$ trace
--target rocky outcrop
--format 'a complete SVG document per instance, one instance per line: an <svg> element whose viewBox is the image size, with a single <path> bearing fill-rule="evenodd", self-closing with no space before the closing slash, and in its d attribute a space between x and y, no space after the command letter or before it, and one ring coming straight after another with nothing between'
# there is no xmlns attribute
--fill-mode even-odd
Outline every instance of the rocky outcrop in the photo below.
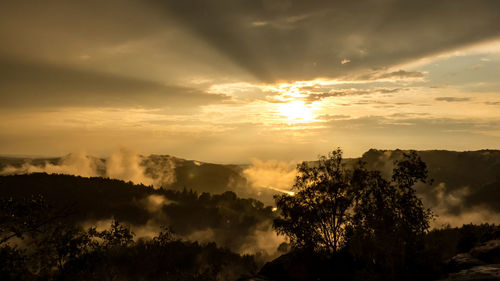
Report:
<svg viewBox="0 0 500 281"><path fill-rule="evenodd" d="M448 271L452 272L456 272L461 270L470 268L476 266L484 265L486 263L476 258L469 253L461 253L451 258L447 265Z"/></svg>
<svg viewBox="0 0 500 281"><path fill-rule="evenodd" d="M243 277L237 280L238 281L274 281L264 276L258 275L257 276L247 277Z"/></svg>
<svg viewBox="0 0 500 281"><path fill-rule="evenodd" d="M500 264L500 240L491 240L480 246L474 248L469 252L472 256L477 258L488 263L496 263Z"/></svg>
<svg viewBox="0 0 500 281"><path fill-rule="evenodd" d="M494 264L492 265L486 265L476 266L466 269L460 271L456 273L451 273L448 278L443 280L456 281L481 281L500 280L500 264Z"/></svg>
<svg viewBox="0 0 500 281"><path fill-rule="evenodd" d="M446 279L442 279L442 281L469 281L496 280L500 281L500 240L492 240L472 249L467 253L462 253L455 256L448 262L449 275Z"/></svg>

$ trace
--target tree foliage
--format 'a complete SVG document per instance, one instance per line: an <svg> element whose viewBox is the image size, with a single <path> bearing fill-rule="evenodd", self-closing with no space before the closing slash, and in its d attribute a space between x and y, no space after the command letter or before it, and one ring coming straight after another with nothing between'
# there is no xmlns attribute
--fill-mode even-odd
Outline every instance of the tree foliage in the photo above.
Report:
<svg viewBox="0 0 500 281"><path fill-rule="evenodd" d="M94 227L84 229L71 221L71 217L61 216L61 212L48 205L42 196L32 196L25 198L0 198L2 203L0 215L0 234L3 241L0 245L0 280L206 280L235 280L243 274L250 275L255 273L256 267L253 256L243 256L218 247L213 242L203 246L195 242L182 241L174 236L170 228L166 227L155 238L148 240L134 240L134 234L129 227L114 220L108 229L99 230Z"/></svg>
<svg viewBox="0 0 500 281"><path fill-rule="evenodd" d="M405 266L414 262L410 260L417 256L417 251L422 245L424 235L429 228L429 223L432 216L430 210L424 208L422 201L417 196L414 187L418 182L426 183L427 179L427 171L426 166L414 151L404 154L403 159L395 162L391 179L384 179L380 172L366 170L362 162L355 169L352 177L355 194L353 205L353 215L350 227L349 248L356 258L364 261L373 267L377 267L386 280L397 279L396 277L412 271Z"/></svg>
<svg viewBox="0 0 500 281"><path fill-rule="evenodd" d="M274 197L282 216L274 221L274 227L280 233L288 236L293 246L297 248L309 248L321 252L335 253L344 248L349 248L355 256L379 264L388 264L404 260L407 254L415 250L418 239L428 230L431 213L423 207L422 201L416 196L414 186L418 181L425 182L427 175L426 166L414 151L406 153L402 159L394 163L393 176L389 179L384 178L379 171L368 171L361 162L353 167L347 168L342 159L342 151L338 149L325 156L320 156L317 162L308 163L304 162L297 167L298 173L293 189L294 195L285 194Z"/></svg>
<svg viewBox="0 0 500 281"><path fill-rule="evenodd" d="M293 189L294 195L283 194L275 197L277 206L281 210L282 216L274 221L274 226L278 233L287 235L294 246L299 247L313 248L320 251L335 252L345 244L345 230L351 219L351 215L348 211L352 207L353 195L351 184L352 173L344 168L342 161L342 153L339 149L332 152L327 156L321 156L318 162L311 164L304 162L297 167L298 173Z"/></svg>

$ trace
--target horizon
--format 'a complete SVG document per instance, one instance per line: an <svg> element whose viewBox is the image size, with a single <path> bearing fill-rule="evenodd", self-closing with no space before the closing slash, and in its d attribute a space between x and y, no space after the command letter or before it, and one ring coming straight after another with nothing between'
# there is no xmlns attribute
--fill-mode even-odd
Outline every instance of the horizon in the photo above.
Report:
<svg viewBox="0 0 500 281"><path fill-rule="evenodd" d="M141 154L127 148L122 148L111 153L106 155L96 155L88 154L82 151L86 156L95 157L101 159L108 159L112 154L123 150L134 153L138 156L142 157L157 156L167 156L188 161L192 161L210 164L225 165L250 165L252 161L256 160L269 161L276 160L286 162L297 162L295 163L317 161L317 157L321 155L321 154L316 155L316 158L312 159L287 160L271 158L269 159L263 159L252 157L246 162L221 162L191 158L186 158L181 156L169 154L158 154L154 153L148 154ZM410 149L402 149L398 148L394 149L371 148L357 156L347 156L343 153L343 158L347 160L360 158L367 152L371 150L380 151L406 151L429 152L437 151L465 153L471 152L494 151L500 151L500 149L489 149L489 148L473 150L460 150L438 149L424 149L420 150ZM25 159L58 159L69 155L76 154L73 152L60 155L36 155L8 154L0 154L0 157L4 158ZM326 151L323 154L330 152Z"/></svg>

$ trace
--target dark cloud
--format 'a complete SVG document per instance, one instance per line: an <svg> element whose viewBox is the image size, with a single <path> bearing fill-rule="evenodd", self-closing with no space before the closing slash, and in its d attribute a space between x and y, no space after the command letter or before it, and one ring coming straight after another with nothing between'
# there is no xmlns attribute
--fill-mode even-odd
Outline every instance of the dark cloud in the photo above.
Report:
<svg viewBox="0 0 500 281"><path fill-rule="evenodd" d="M315 94L317 93L311 94L309 94L306 99L307 102L310 103L315 101L319 101L324 99L327 98L331 97L335 97L338 95L334 92L330 92L332 93L323 93Z"/></svg>
<svg viewBox="0 0 500 281"><path fill-rule="evenodd" d="M328 114L324 115L318 116L318 119L330 121L331 120L349 119L352 117L348 115L345 115L339 114L333 115Z"/></svg>
<svg viewBox="0 0 500 281"><path fill-rule="evenodd" d="M306 97L306 101L309 103L322 100L326 98L335 97L356 96L374 94L380 93L385 94L390 94L399 92L406 89L402 88L384 88L362 89L356 89L353 88L349 89L330 90L329 92L319 93L314 93L316 92L311 93Z"/></svg>
<svg viewBox="0 0 500 281"><path fill-rule="evenodd" d="M307 100L309 102L318 101L326 98L333 97L351 96L362 95L368 94L373 92L367 90L353 89L349 89L347 90L340 90L336 91L334 90L327 93L316 94L312 94L308 95Z"/></svg>
<svg viewBox="0 0 500 281"><path fill-rule="evenodd" d="M0 2L0 36L4 39L0 47L0 52L13 53L23 52L22 55L62 55L67 52L78 51L86 51L91 47L101 47L112 44L117 44L149 36L165 29L167 19L139 1L127 0L111 0L107 1L91 0L83 2L70 2L62 0L50 0L42 2L34 0L28 0L23 2L5 1Z"/></svg>
<svg viewBox="0 0 500 281"><path fill-rule="evenodd" d="M411 71L400 70L393 72L385 73L377 77L378 78L394 78L398 79L411 78L420 78L424 77L424 74L420 72L416 71Z"/></svg>
<svg viewBox="0 0 500 281"><path fill-rule="evenodd" d="M468 98L452 97L438 97L434 99L437 101L454 102L464 102L469 101L472 99Z"/></svg>
<svg viewBox="0 0 500 281"><path fill-rule="evenodd" d="M80 53L110 45L129 42L142 38L162 38L173 32L186 32L204 42L196 46L182 38L169 45L158 47L158 56L174 48L182 49L193 60L204 60L207 55L196 51L199 45L206 45L261 81L294 80L304 80L319 77L336 77L356 73L361 70L386 69L390 66L496 37L500 35L496 20L500 17L500 2L493 0L463 1L441 0L389 0L335 1L313 0L309 1L293 0L217 0L211 1L195 0L137 1L94 1L74 2L54 1L4 1L0 7L0 35L3 43L0 52L21 55L57 57L64 53ZM391 77L422 77L421 73L401 71L385 74ZM345 65L340 62L349 60Z"/></svg>
<svg viewBox="0 0 500 281"><path fill-rule="evenodd" d="M165 2L164 9L181 24L259 79L263 80L296 79L306 79L322 76L339 76L356 70L381 68L494 37L500 35L496 20L500 15L500 3L491 0L471 1L432 0L416 1L391 0L385 1L374 0L354 1L328 1L272 0L254 1L234 0L204 1L199 0L183 1L171 0ZM421 73L401 71L386 74L387 77L422 77ZM352 60L349 64L343 65L339 62L346 59Z"/></svg>
<svg viewBox="0 0 500 281"><path fill-rule="evenodd" d="M385 94L396 93L401 91L408 90L405 88L386 88L382 89L378 89L379 92Z"/></svg>
<svg viewBox="0 0 500 281"><path fill-rule="evenodd" d="M421 72L417 71L411 71L401 70L390 72L385 71L387 70L376 70L378 71L373 71L369 73L363 74L356 77L356 79L363 80L367 80L390 79L394 79L401 80L419 78L423 78L424 76L425 75Z"/></svg>
<svg viewBox="0 0 500 281"><path fill-rule="evenodd" d="M419 116L428 116L431 114L427 113L395 113L393 114L392 114L388 117L397 118L409 118Z"/></svg>
<svg viewBox="0 0 500 281"><path fill-rule="evenodd" d="M220 102L228 98L221 94L208 94L200 90L171 85L166 85L156 82L121 76L43 63L21 61L15 60L0 59L0 92L2 96L2 102L0 107L52 107L70 106L97 107L120 107L127 106L153 108L180 107L195 107L207 104Z"/></svg>
<svg viewBox="0 0 500 281"><path fill-rule="evenodd" d="M315 93L320 93L327 92L331 90L331 87L324 86L320 86L314 85L316 86L308 86L300 87L301 90L310 92Z"/></svg>
<svg viewBox="0 0 500 281"><path fill-rule="evenodd" d="M485 102L486 105L500 105L500 101L496 102Z"/></svg>

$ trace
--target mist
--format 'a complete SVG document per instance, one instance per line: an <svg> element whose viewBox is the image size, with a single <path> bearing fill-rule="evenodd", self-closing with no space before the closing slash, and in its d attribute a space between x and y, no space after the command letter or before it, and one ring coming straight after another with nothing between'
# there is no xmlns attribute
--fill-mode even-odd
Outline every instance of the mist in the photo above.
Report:
<svg viewBox="0 0 500 281"><path fill-rule="evenodd" d="M270 206L274 205L273 195L281 193L290 193L295 180L297 162L273 160L262 160L254 157L249 165L219 165L181 159L170 156L156 155L143 156L127 148L121 148L106 158L93 157L82 151L71 153L59 158L43 159L26 159L13 163L3 163L0 175L28 174L32 173L65 174L86 177L102 177L151 186L157 189L161 187L180 190L187 188L202 192L219 193L229 190L244 198L254 198ZM482 175L483 179L466 178L462 181L457 180L466 173L458 176L448 174L452 172L454 163L450 157L455 157L453 153L444 154L438 162L437 158L440 152L422 152L427 159L432 182L417 185L416 190L427 208L431 208L435 216L431 226L439 228L444 225L459 226L463 224L484 222L495 223L500 222L500 216L495 208L495 202L489 199L497 197L496 193L491 193L491 188L482 186L494 180L491 173ZM380 171L384 177L391 178L395 160L400 159L402 151L380 150L366 152L361 159L366 162L367 168ZM145 207L158 213L163 205L176 203L163 198L151 196L148 200L141 202ZM477 156L466 161L470 164L477 161L486 163L491 155ZM357 159L347 159L346 165L354 165Z"/></svg>
<svg viewBox="0 0 500 281"><path fill-rule="evenodd" d="M285 193L289 192L294 183L296 175L296 170L297 162L288 162L273 160L264 161L259 159L254 158L252 161L250 166L243 171L243 173L252 188L258 189L269 189Z"/></svg>
<svg viewBox="0 0 500 281"><path fill-rule="evenodd" d="M175 163L171 158L163 159L159 164L152 161L146 161L145 157L140 155L132 150L127 148L122 148L112 153L108 158L99 158L88 155L83 151L68 154L62 157L48 160L31 159L27 159L20 165L8 165L0 171L0 175L28 174L33 173L63 174L87 177L102 177L121 180L129 182L151 186L158 188L162 186L171 184L175 182Z"/></svg>

